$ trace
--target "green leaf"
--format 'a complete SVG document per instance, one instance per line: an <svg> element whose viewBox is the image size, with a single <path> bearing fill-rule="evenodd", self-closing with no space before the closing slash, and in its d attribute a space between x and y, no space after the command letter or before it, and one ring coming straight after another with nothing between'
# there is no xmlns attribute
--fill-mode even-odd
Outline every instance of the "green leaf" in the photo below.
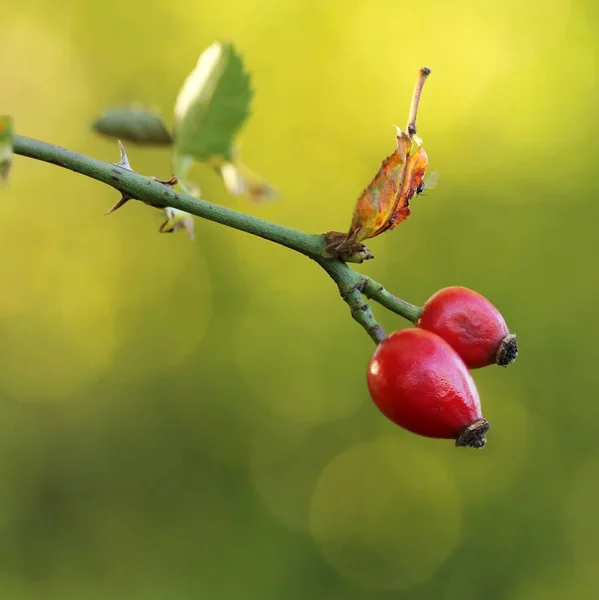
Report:
<svg viewBox="0 0 599 600"><path fill-rule="evenodd" d="M233 142L235 136L249 115L252 95L249 76L244 69L243 61L231 43L215 42L201 54L195 68L185 81L179 93L175 106L175 150L180 155L189 155L200 161L231 161Z"/></svg>
<svg viewBox="0 0 599 600"><path fill-rule="evenodd" d="M0 116L0 176L5 182L8 178L9 171L12 163L13 151L13 139L14 131L13 120L11 116Z"/></svg>
<svg viewBox="0 0 599 600"><path fill-rule="evenodd" d="M107 109L92 125L93 130L105 136L144 145L159 146L172 145L172 137L161 118L157 113L142 106L132 106L128 107Z"/></svg>

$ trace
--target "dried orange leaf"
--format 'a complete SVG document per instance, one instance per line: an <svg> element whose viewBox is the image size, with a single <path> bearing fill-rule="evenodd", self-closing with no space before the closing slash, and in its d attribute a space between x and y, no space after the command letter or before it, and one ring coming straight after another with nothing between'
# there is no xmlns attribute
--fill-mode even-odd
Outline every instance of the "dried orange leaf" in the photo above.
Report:
<svg viewBox="0 0 599 600"><path fill-rule="evenodd" d="M365 247L360 242L379 235L394 228L410 215L410 200L421 187L428 164L428 157L422 145L422 140L416 136L416 115L423 84L430 73L430 69L422 68L413 95L407 128L404 133L397 127L397 146L394 152L383 161L379 170L373 179L357 200L348 234L328 235L325 255L336 256L345 260Z"/></svg>
<svg viewBox="0 0 599 600"><path fill-rule="evenodd" d="M348 237L353 242L359 242L376 236L394 227L410 215L409 203L424 176L428 163L426 152L418 142L414 144L407 133L398 131L396 150L384 160L378 172L369 185L362 193L356 204ZM414 145L416 149L415 154L410 153Z"/></svg>
<svg viewBox="0 0 599 600"><path fill-rule="evenodd" d="M376 232L368 237L374 237L384 232L389 231L395 227L410 215L410 201L416 192L423 180L428 164L428 157L423 147L419 146L416 152L408 156L405 162L405 167L402 174L402 178L393 208L388 218L380 228L375 231Z"/></svg>

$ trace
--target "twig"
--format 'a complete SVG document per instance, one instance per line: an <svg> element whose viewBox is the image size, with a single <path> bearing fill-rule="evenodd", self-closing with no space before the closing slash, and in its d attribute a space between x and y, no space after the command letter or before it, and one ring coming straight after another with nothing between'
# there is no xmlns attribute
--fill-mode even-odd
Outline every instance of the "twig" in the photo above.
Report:
<svg viewBox="0 0 599 600"><path fill-rule="evenodd" d="M121 150L121 160L116 164L100 161L54 145L22 136L14 136L14 153L20 155L57 165L109 185L121 193L122 198L137 199L157 208L172 207L202 218L266 239L301 253L315 260L336 283L343 298L350 307L352 316L366 331L375 343L379 343L386 335L376 320L364 296L371 298L390 310L413 322L417 320L420 309L392 295L376 282L359 274L339 259L324 258L323 253L327 236L319 234L309 234L211 203L180 192L154 178L141 175L133 171L123 161L123 150Z"/></svg>

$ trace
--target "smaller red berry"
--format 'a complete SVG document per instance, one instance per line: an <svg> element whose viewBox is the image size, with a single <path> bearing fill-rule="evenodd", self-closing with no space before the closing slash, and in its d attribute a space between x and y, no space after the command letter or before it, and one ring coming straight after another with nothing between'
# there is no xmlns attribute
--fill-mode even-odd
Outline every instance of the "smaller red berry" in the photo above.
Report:
<svg viewBox="0 0 599 600"><path fill-rule="evenodd" d="M455 286L441 289L427 300L417 323L418 327L434 332L450 344L470 369L485 367L494 363L506 367L517 359L518 351L516 336L510 333L503 317L497 308L483 296L474 291L463 287Z"/></svg>
<svg viewBox="0 0 599 600"><path fill-rule="evenodd" d="M465 364L449 344L435 334L422 329L415 328L397 331L386 338L377 346L368 366L367 381L371 397L378 408L387 418L403 428L419 435L435 438L456 439L456 446L482 447L486 444L485 434L490 426L482 416L479 395L474 382Z"/></svg>

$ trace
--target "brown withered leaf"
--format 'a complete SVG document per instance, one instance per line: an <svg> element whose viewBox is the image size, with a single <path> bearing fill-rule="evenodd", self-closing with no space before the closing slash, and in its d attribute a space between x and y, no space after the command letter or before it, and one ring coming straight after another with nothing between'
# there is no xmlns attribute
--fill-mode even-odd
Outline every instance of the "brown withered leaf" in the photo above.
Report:
<svg viewBox="0 0 599 600"><path fill-rule="evenodd" d="M365 248L362 242L394 228L410 216L410 201L421 185L428 166L428 157L422 145L422 141L416 134L415 120L421 91L430 70L422 69L414 91L406 132L397 128L396 138L397 146L394 152L383 161L378 172L357 200L354 210L351 225L348 233L328 232L325 251L325 256L336 257L349 261L353 255L361 254Z"/></svg>
<svg viewBox="0 0 599 600"><path fill-rule="evenodd" d="M323 255L327 258L341 258L346 262L361 263L374 257L368 248L363 243L347 243L348 235L349 234L335 231L331 231L325 234L326 243ZM341 246L342 250L338 250Z"/></svg>
<svg viewBox="0 0 599 600"><path fill-rule="evenodd" d="M410 201L415 194L418 187L422 182L428 165L428 157L418 137L411 139L407 133L398 131L397 140L397 149L383 161L379 170L371 182L358 199L355 206L349 234L331 236L331 241L327 246L326 252L333 256L345 257L359 252L358 248L364 240L372 238L392 229L410 216Z"/></svg>
<svg viewBox="0 0 599 600"><path fill-rule="evenodd" d="M371 238L392 229L409 216L410 212L409 203L423 179L428 165L428 158L418 138L412 139L404 132L398 131L396 151L384 160L379 171L367 188L363 191L356 204L348 237L360 241ZM413 146L416 151L411 152Z"/></svg>

